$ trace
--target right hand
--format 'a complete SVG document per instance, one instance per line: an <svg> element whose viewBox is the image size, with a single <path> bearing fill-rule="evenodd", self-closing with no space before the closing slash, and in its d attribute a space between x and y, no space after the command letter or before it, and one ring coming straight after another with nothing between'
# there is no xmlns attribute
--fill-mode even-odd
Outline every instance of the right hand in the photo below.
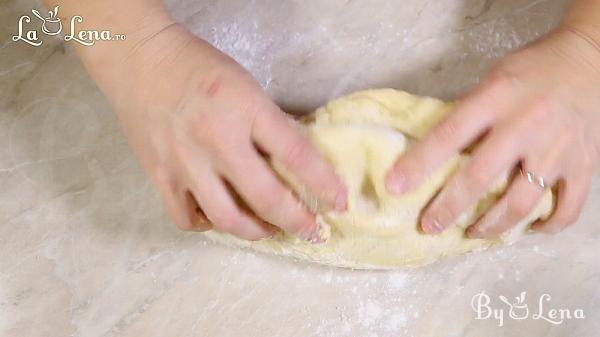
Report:
<svg viewBox="0 0 600 337"><path fill-rule="evenodd" d="M175 224L182 230L201 231L213 228L218 231L230 233L243 239L256 240L270 236L280 229L306 240L319 241L319 229L315 218L281 182L265 160L265 155L276 159L301 181L318 200L333 209L342 210L346 208L346 189L327 162L322 158L292 121L276 106L250 74L233 60L177 25L173 25L155 36L130 54L113 89L103 88L114 104L128 136L145 169L157 187ZM245 209L239 199L251 209Z"/></svg>

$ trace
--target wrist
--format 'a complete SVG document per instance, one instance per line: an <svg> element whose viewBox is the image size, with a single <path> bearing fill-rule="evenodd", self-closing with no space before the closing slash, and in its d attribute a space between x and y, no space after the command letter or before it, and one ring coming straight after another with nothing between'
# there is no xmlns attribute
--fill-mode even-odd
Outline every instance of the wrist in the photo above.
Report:
<svg viewBox="0 0 600 337"><path fill-rule="evenodd" d="M574 2L569 12L558 29L570 33L584 41L593 49L600 50L600 0L580 0Z"/></svg>
<svg viewBox="0 0 600 337"><path fill-rule="evenodd" d="M563 37L569 49L569 53L584 61L589 65L593 67L595 71L600 71L600 31L597 31L585 25L575 25L564 23L557 32L558 35Z"/></svg>
<svg viewBox="0 0 600 337"><path fill-rule="evenodd" d="M112 103L118 114L130 111L144 111L153 110L168 111L177 105L189 84L194 76L211 77L229 64L236 64L234 60L222 53L207 42L198 38L181 25L171 22L145 38L127 52L111 70L110 74L104 73L101 87Z"/></svg>
<svg viewBox="0 0 600 337"><path fill-rule="evenodd" d="M148 23L135 27L127 25L110 25L111 29L119 30L127 38L123 41L99 41L92 47L75 46L76 51L92 78L96 80L101 87L105 81L109 81L115 77L122 76L123 72L131 65L129 60L138 50L161 34L162 34L176 24L168 15L161 15L161 13L156 13L150 17L146 17L142 20Z"/></svg>
<svg viewBox="0 0 600 337"><path fill-rule="evenodd" d="M591 25L582 22L566 21L559 27L559 31L567 32L576 36L583 41L585 41L591 47L599 51L600 51L600 26Z"/></svg>

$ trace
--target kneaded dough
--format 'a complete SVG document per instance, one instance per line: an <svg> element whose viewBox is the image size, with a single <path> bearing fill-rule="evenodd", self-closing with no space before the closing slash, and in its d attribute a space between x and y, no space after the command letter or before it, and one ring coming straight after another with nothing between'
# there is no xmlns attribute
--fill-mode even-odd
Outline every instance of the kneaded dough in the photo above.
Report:
<svg viewBox="0 0 600 337"><path fill-rule="evenodd" d="M548 190L536 208L512 230L496 240L469 239L464 236L464 229L490 207L503 194L511 172L505 173L475 207L462 215L455 224L438 236L425 235L420 229L419 220L421 211L442 187L449 177L469 159L468 153L462 153L450 159L426 179L424 183L413 191L399 197L388 194L384 183L386 174L398 157L442 120L454 104L427 97L420 97L391 89L379 89L359 92L334 100L304 120L303 127L311 141L336 169L337 173L346 183L349 191L348 212L340 213L322 209L290 173L276 162L271 163L281 177L317 215L326 230L327 242L319 244L307 243L291 235L281 233L272 238L256 242L243 241L226 234L207 232L208 236L222 243L253 248L259 251L294 257L324 264L361 269L384 269L427 264L445 256L451 256L505 242L513 241L527 232L530 224L535 220L549 216L553 208L554 198L552 192Z"/></svg>

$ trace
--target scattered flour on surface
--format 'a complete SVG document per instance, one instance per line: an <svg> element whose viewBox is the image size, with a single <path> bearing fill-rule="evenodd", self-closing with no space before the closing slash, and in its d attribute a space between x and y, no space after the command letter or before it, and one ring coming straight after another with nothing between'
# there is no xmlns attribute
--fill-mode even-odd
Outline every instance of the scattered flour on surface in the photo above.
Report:
<svg viewBox="0 0 600 337"><path fill-rule="evenodd" d="M406 273L398 272L393 272L388 278L388 285L390 289L397 290L403 288L407 283L407 275Z"/></svg>

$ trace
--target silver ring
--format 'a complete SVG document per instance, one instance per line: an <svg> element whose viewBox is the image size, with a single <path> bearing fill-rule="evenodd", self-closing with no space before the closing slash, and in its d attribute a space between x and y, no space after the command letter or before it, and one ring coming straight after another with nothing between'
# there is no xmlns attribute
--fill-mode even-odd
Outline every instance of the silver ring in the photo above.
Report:
<svg viewBox="0 0 600 337"><path fill-rule="evenodd" d="M530 171L526 171L522 168L520 169L521 175L522 175L526 178L529 183L533 183L544 189L548 188L548 185L546 181L543 177L537 175Z"/></svg>

